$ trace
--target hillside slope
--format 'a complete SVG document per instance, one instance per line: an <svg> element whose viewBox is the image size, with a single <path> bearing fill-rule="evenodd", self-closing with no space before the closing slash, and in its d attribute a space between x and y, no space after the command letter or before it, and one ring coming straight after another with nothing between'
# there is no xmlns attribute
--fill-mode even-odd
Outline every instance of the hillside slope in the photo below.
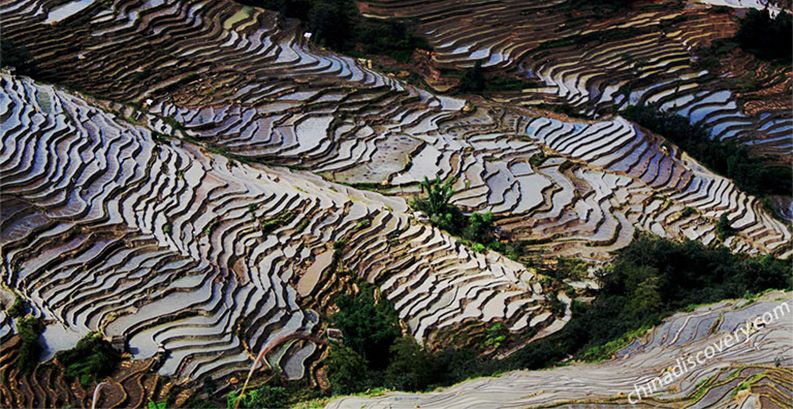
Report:
<svg viewBox="0 0 793 409"><path fill-rule="evenodd" d="M451 387L423 394L391 393L375 398L342 398L327 404L328 409L359 408L440 408L463 407L490 408L519 407L576 407L599 408L628 407L691 407L778 408L789 407L793 377L793 355L790 350L790 335L793 330L793 293L770 292L755 301L733 300L698 308L690 313L681 313L669 318L656 328L618 353L614 359L597 364L573 363L567 366L540 371L516 371L492 378L473 379ZM639 400L638 392L656 377L665 379L666 373L672 371L672 381L662 385L656 380L657 391ZM769 319L756 330L750 325L749 336L740 331L750 322L764 315ZM689 362L689 357L703 362L683 367L678 361ZM739 342L725 338L736 333Z"/></svg>

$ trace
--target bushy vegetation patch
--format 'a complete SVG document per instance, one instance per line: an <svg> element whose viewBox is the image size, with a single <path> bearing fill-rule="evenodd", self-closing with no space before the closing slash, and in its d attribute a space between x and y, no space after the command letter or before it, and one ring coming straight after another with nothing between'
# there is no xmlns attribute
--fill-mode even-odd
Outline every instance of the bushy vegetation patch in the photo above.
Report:
<svg viewBox="0 0 793 409"><path fill-rule="evenodd" d="M662 110L656 103L651 105L631 106L622 112L623 116L669 139L713 171L731 179L745 192L760 196L771 194L788 196L793 195L793 187L790 182L793 178L793 168L786 166L773 166L750 154L747 147L733 142L723 142L710 139L707 127L692 125L688 119L682 116Z"/></svg>
<svg viewBox="0 0 793 409"><path fill-rule="evenodd" d="M333 346L331 355L336 363L329 364L330 382L343 382L338 393L348 393L378 386L409 390L424 390L432 387L448 385L476 376L491 375L514 369L537 369L549 367L571 358L592 361L606 359L673 313L686 310L692 304L710 303L729 298L749 297L769 289L793 289L793 279L789 273L793 266L790 261L780 260L770 256L752 257L733 254L723 247L711 248L694 241L680 242L640 233L630 245L618 252L613 263L597 272L602 284L593 303L573 302L573 318L560 332L535 342L504 360L482 358L480 350L450 347L436 352L425 351L410 338L397 338L389 351L389 363L384 374L374 374L356 352L348 347ZM505 340L503 326L497 323L488 327L484 334L485 348L499 344ZM585 273L589 266L564 259L557 267L577 269L568 275L577 277ZM569 276L561 272L542 271L544 275Z"/></svg>
<svg viewBox="0 0 793 409"><path fill-rule="evenodd" d="M263 236L267 236L277 229L281 227L285 226L292 222L296 217L298 213L293 211L283 211L271 218L266 218L259 221L260 226L261 230Z"/></svg>
<svg viewBox="0 0 793 409"><path fill-rule="evenodd" d="M444 182L438 177L431 181L426 177L420 184L422 196L415 198L411 201L411 207L424 213L429 217L431 224L437 227L450 232L460 232L465 226L466 222L464 214L455 206L451 203L451 199L455 192L453 188L454 179L450 179Z"/></svg>
<svg viewBox="0 0 793 409"><path fill-rule="evenodd" d="M354 0L248 0L244 3L277 11L284 16L301 20L307 31L312 33L313 40L335 51L349 54L354 56L368 54L387 55L401 62L407 62L416 48L431 49L425 39L412 35L413 21L382 20L362 17Z"/></svg>
<svg viewBox="0 0 793 409"><path fill-rule="evenodd" d="M698 48L696 65L700 68L715 72L723 71L721 60L727 58L737 49L741 49L764 61L772 63L772 66L780 65L788 65L793 57L793 16L785 11L780 12L776 17L772 18L767 10L757 10L751 9L741 21L739 29L734 37L716 39L711 42L710 46ZM740 92L749 92L757 90L763 86L756 78L756 72L750 70L736 76L730 76L722 79L733 89Z"/></svg>
<svg viewBox="0 0 793 409"><path fill-rule="evenodd" d="M385 372L385 385L393 389L416 391L424 389L435 382L435 376L437 372L435 358L433 354L423 348L413 337L407 336L398 339L393 343L389 351L391 361Z"/></svg>
<svg viewBox="0 0 793 409"><path fill-rule="evenodd" d="M245 409L274 408L278 408L285 407L290 398L290 396L286 388L279 386L264 385L254 390L248 391L243 395L239 397L235 391L230 392L227 396L227 409L232 409L236 408Z"/></svg>
<svg viewBox="0 0 793 409"><path fill-rule="evenodd" d="M15 367L24 373L32 373L36 366L38 365L40 356L43 350L39 340L41 334L44 329L44 324L42 319L29 315L16 321L16 328L21 341L15 361Z"/></svg>
<svg viewBox="0 0 793 409"><path fill-rule="evenodd" d="M375 298L375 287L361 280L358 284L359 290L356 295L344 294L337 297L335 301L338 311L331 318L332 324L344 333L344 344L363 357L371 369L376 370L384 369L388 364L389 349L393 343L401 334L398 317L391 303L383 297Z"/></svg>
<svg viewBox="0 0 793 409"><path fill-rule="evenodd" d="M778 61L788 65L793 57L793 16L784 10L772 18L767 9L760 10L750 9L745 17L741 21L740 27L735 37L735 41L745 50L764 60Z"/></svg>
<svg viewBox="0 0 793 409"><path fill-rule="evenodd" d="M476 347L451 346L432 351L421 346L414 338L401 334L398 317L391 303L379 296L374 286L360 281L358 293L338 296L336 303L339 310L329 320L345 334L342 343L332 343L325 361L332 394L350 394L386 388L399 390L420 391L453 384L475 376L489 376L515 369L537 369L549 367L569 359L595 361L606 359L673 313L689 310L692 304L710 303L729 298L750 297L769 289L793 289L792 263L768 256L754 257L733 254L723 247L711 248L694 241L680 242L640 233L630 245L618 252L612 263L596 272L602 286L591 303L573 302L573 318L560 332L535 342L501 361L481 353L496 349L509 339L504 323L491 323L484 330ZM556 280L578 279L589 274L592 265L572 259L560 259L555 267L542 267L538 273ZM448 210L440 199L431 205L437 210ZM297 392L290 392L289 403L298 401ZM441 189L440 197L449 196Z"/></svg>
<svg viewBox="0 0 793 409"><path fill-rule="evenodd" d="M793 289L791 274L791 261L777 259L771 256L751 257L733 254L725 247L711 248L694 241L678 242L643 234L618 253L612 264L598 273L603 285L592 304L573 303L573 317L561 332L536 342L512 356L513 367L534 369L548 366L572 356L588 360L605 359L632 339L675 312L683 310L690 304L710 303L725 299L749 296L770 289Z"/></svg>
<svg viewBox="0 0 793 409"><path fill-rule="evenodd" d="M58 352L54 357L65 367L65 377L70 380L77 379L83 385L87 385L111 374L118 366L121 360L121 356L119 352L115 350L109 342L104 339L100 333L96 332L91 332L79 341L75 347L69 350Z"/></svg>
<svg viewBox="0 0 793 409"><path fill-rule="evenodd" d="M332 343L325 361L332 394L348 394L381 388L415 391L425 390L431 387L455 383L474 373L492 373L496 366L485 365L477 350L451 348L436 352L429 351L420 345L413 337L401 334L398 318L392 304L383 299L376 299L374 287L361 281L359 294L353 295L340 295L336 301L339 311L331 317L331 321L344 333L343 343ZM504 341L499 327L495 327L488 335L492 342Z"/></svg>
<svg viewBox="0 0 793 409"><path fill-rule="evenodd" d="M18 46L11 41L6 39L4 40L0 40L0 67L11 67L15 68L17 74L30 76L34 76L36 73L36 64L29 52L24 46Z"/></svg>
<svg viewBox="0 0 793 409"><path fill-rule="evenodd" d="M716 235L718 239L724 240L736 234L738 232L733 228L732 228L730 224L726 213L722 213L716 225Z"/></svg>
<svg viewBox="0 0 793 409"><path fill-rule="evenodd" d="M445 75L452 77L459 76L460 80L459 84L456 89L456 93L502 92L507 91L519 91L526 88L535 88L542 85L536 80L507 75L502 72L496 72L486 73L481 61L477 61L474 66L461 72L457 71L446 71Z"/></svg>
<svg viewBox="0 0 793 409"><path fill-rule="evenodd" d="M27 308L26 303L22 297L17 294L16 295L13 303L6 311L9 317L14 318L18 318L23 317L25 313Z"/></svg>
<svg viewBox="0 0 793 409"><path fill-rule="evenodd" d="M480 92L485 90L487 86L481 61L477 61L473 67L465 71L460 80L460 84L458 86L458 91L462 93L471 92Z"/></svg>
<svg viewBox="0 0 793 409"><path fill-rule="evenodd" d="M430 180L426 178L420 184L422 194L411 201L411 206L427 215L431 224L453 235L457 236L474 251L482 251L486 249L492 249L515 259L522 255L522 243L509 241L503 242L498 239L496 234L497 230L492 213L488 212L465 215L461 210L451 203L451 199L454 194L453 185L455 180L451 179L444 182L437 178Z"/></svg>

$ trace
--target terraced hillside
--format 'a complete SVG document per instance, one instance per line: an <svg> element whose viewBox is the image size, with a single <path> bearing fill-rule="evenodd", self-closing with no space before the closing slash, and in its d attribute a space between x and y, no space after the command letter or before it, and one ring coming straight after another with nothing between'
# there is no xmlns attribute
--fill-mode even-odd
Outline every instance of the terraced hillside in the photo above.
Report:
<svg viewBox="0 0 793 409"><path fill-rule="evenodd" d="M362 2L357 6L368 15L417 18L419 31L434 47L430 63L442 70L463 70L480 61L489 70L541 80L543 85L517 92L450 95L388 75L369 61L343 56L319 47L297 22L267 10L230 1L184 0L6 0L0 3L3 41L27 52L31 58L29 70L0 71L0 245L3 306L19 296L44 323L45 362L93 330L121 340L127 355L100 402L109 407L143 406L197 380L239 381L251 366L322 385L321 367L329 341L329 321L337 294L355 292L361 279L373 283L395 308L406 333L429 347L479 335L497 322L524 344L558 331L571 318L573 298L527 265L568 257L602 265L641 232L728 248L735 253L791 257L791 227L771 213L761 198L743 192L728 178L715 174L671 142L618 115L629 104L653 102L711 128L714 138L741 141L776 162L788 162L793 126L788 97L791 70L763 66L761 87L748 93L731 90L719 75L697 67L695 49L736 32L733 16L696 3L665 10L646 2L610 19L568 0L545 2ZM0 372L10 385L0 389L0 406L88 406L92 399L87 386L64 380L56 365L42 365L26 375L12 361L21 348L19 320L0 310ZM526 252L515 261L488 249L479 253L408 206L424 179L454 180L452 203L466 212L493 212L502 241L522 244ZM757 368L768 363L749 353L744 363ZM694 387L687 384L673 399L689 400ZM790 375L788 369L767 369L771 380ZM581 287L598 289L591 271ZM737 377L755 374L749 367Z"/></svg>
<svg viewBox="0 0 793 409"><path fill-rule="evenodd" d="M317 352L316 325L331 296L343 289L342 267L379 284L418 340L446 327L462 328L475 321L506 320L514 331L551 324L556 318L545 312L545 295L533 275L519 264L492 253L474 253L435 228L412 221L405 201L330 183L304 172L244 164L182 142L157 140L147 129L120 121L78 97L28 80L2 75L3 136L2 165L3 200L2 239L6 285L23 294L51 324L44 333L50 353L71 346L85 331L100 330L107 335L122 335L136 360L168 353L159 373L196 378L208 373L219 376L247 368L258 351L268 348L267 363L281 368L289 378L302 378L308 359Z"/></svg>
<svg viewBox="0 0 793 409"><path fill-rule="evenodd" d="M737 191L732 183L707 172L669 145L618 117L597 122L547 119L543 113L510 109L486 103L474 113L465 113L466 100L436 95L365 68L352 59L327 53L310 45L292 23L281 22L270 12L226 2L82 2L86 7L68 15L52 2L11 2L0 10L6 38L25 46L37 62L39 76L117 102L109 108L161 134L186 136L209 144L220 151L271 164L308 170L337 182L375 186L385 194L415 194L418 184L425 177L457 178L455 203L469 210L489 210L502 217L501 226L518 240L534 243L529 249L549 257L563 255L602 260L613 250L627 244L635 230L650 230L666 236L714 241L714 223L724 212L740 233L726 244L737 251L783 253L791 233L769 216L756 199ZM530 158L543 150L554 158L531 166Z"/></svg>
<svg viewBox="0 0 793 409"><path fill-rule="evenodd" d="M501 98L514 104L533 105L545 103L558 97L580 114L596 117L625 107L630 104L657 103L666 109L689 118L692 122L709 126L714 139L739 141L783 161L789 161L793 123L789 93L792 75L789 67L768 68L765 76L758 81L759 91L745 95L726 86L720 72L711 72L697 65L697 50L713 41L734 35L739 25L727 12L714 12L710 6L680 1L640 1L618 9L609 8L609 3L564 0L534 1L459 2L455 1L405 2L394 0L367 1L366 12L372 15L418 19L436 53L434 58L445 68L471 67L477 60L486 66L502 68L539 81L542 86ZM764 63L745 59L724 76L737 77L747 72L762 71ZM711 2L732 7L761 7L757 2Z"/></svg>
<svg viewBox="0 0 793 409"><path fill-rule="evenodd" d="M544 371L516 371L497 377L471 380L447 389L424 394L390 393L378 398L344 398L331 402L326 408L439 408L462 407L492 408L501 407L576 407L599 408L627 407L752 408L782 408L790 406L793 357L789 349L789 335L793 328L789 305L793 300L790 293L771 292L753 303L745 300L727 301L673 316L645 336L622 350L615 359L597 364L576 364ZM685 361L708 348L714 349L720 342L725 350L686 370L662 387L656 382L657 391L648 397L637 395L635 384L645 386L655 377L662 377L678 364L677 360ZM772 314L768 324L746 337L739 330L765 314ZM737 333L739 342L730 347L724 347L725 337Z"/></svg>

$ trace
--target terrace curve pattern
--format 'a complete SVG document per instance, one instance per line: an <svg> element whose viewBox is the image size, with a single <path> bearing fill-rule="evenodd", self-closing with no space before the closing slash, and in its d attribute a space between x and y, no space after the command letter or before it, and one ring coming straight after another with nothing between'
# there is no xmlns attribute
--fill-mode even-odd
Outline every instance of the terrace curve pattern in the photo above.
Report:
<svg viewBox="0 0 793 409"><path fill-rule="evenodd" d="M789 350L789 337L793 327L790 306L793 302L792 293L772 292L755 301L739 300L727 301L672 316L642 338L635 341L609 361L597 364L577 364L540 371L515 371L496 377L473 379L443 390L421 394L391 393L375 398L349 397L329 402L327 409L431 408L468 407L486 408L523 407L649 408L653 407L720 408L784 408L790 406L793 374L793 359ZM692 368L687 367L682 374L650 396L637 400L634 384L642 385L664 374L677 364L676 359L685 360L721 341L730 334L766 313L777 316L757 331L751 330L749 336L739 335L740 342L720 352Z"/></svg>
<svg viewBox="0 0 793 409"><path fill-rule="evenodd" d="M39 77L65 88L38 84L27 78L2 73L0 175L2 191L2 277L6 284L26 298L50 324L45 334L49 353L71 347L86 331L100 329L108 335L123 335L135 358L163 357L159 371L184 377L223 376L248 367L260 349L271 348L265 364L280 367L289 378L304 377L323 350L321 317L333 296L349 283L348 270L378 285L417 339L428 340L502 320L511 331L537 331L541 336L559 328L568 317L553 316L541 281L520 264L492 252L474 253L445 233L417 221L405 202L425 177L457 178L454 202L468 211L494 211L501 229L543 257L574 256L602 262L631 241L635 231L716 243L715 222L724 213L737 233L722 243L737 252L790 256L791 233L753 197L738 190L733 183L706 170L671 144L617 116L595 120L554 119L524 107L481 99L473 113L465 109L467 101L422 90L312 45L294 24L264 10L225 1L187 0L7 0L0 4L4 38L27 48L36 62ZM7 319L0 334L12 333ZM531 160L542 151L545 161Z"/></svg>
<svg viewBox="0 0 793 409"><path fill-rule="evenodd" d="M527 242L530 251L545 257L572 256L599 261L608 259L612 251L628 244L637 229L669 237L694 239L709 243L715 241L715 223L724 212L738 233L724 243L734 251L788 255L791 236L783 224L770 216L757 199L737 190L729 180L713 175L671 145L618 117L597 122L548 119L542 113L481 101L481 109L465 113L466 100L432 94L369 69L354 61L313 47L296 27L267 11L226 2L146 0L136 1L94 2L54 22L49 16L64 7L59 1L10 1L0 8L6 37L28 48L36 60L41 77L111 100L107 108L160 134L203 142L217 151L265 163L310 171L328 180L376 190L394 196L414 195L424 177L457 178L455 204L471 211L493 211L501 228L515 239ZM531 166L530 159L542 151L552 158ZM443 59L444 44L436 44Z"/></svg>
<svg viewBox="0 0 793 409"><path fill-rule="evenodd" d="M546 295L534 276L521 265L494 253L474 253L436 228L413 221L404 200L334 184L306 172L243 164L183 142L156 140L148 129L121 121L80 97L4 73L0 79L2 214L3 277L5 284L32 302L35 311L50 323L44 334L49 354L69 348L90 329L123 336L135 359L160 359L159 373L183 377L220 376L248 368L260 350L267 348L266 364L281 368L288 378L301 378L318 352L317 332L320 314L343 285L341 266L379 285L417 340L493 320L503 321L514 331L560 326L559 319L548 312ZM285 219L289 219L270 231L260 227L264 221ZM343 249L334 248L333 243L348 242ZM3 322L2 333L9 334L8 321Z"/></svg>
<svg viewBox="0 0 793 409"><path fill-rule="evenodd" d="M554 101L567 103L577 113L596 118L632 105L657 103L665 110L687 117L692 123L708 126L714 139L744 143L761 153L788 164L793 140L793 120L789 91L793 75L788 67L759 67L751 64L735 67L729 76L737 76L744 72L762 71L761 90L748 93L726 87L720 76L698 67L694 51L716 39L729 38L737 32L738 24L725 13L713 11L710 6L694 2L654 1L635 2L633 7L609 11L607 6L569 0L502 0L489 2L445 0L425 2L406 2L398 0L365 1L366 14L379 17L413 18L419 21L419 30L424 33L436 52L434 59L442 67L459 69L473 66L478 60L483 66L508 70L538 81L541 86L502 96L500 100L530 106ZM752 1L733 2L726 4L732 7L763 7Z"/></svg>

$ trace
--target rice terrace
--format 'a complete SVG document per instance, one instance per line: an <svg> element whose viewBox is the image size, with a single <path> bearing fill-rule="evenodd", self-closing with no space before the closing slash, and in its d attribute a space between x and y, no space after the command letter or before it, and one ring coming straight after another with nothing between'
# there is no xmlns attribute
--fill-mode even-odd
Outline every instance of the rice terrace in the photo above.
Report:
<svg viewBox="0 0 793 409"><path fill-rule="evenodd" d="M793 408L793 1L773 0L0 0L0 408L300 408Z"/></svg>

